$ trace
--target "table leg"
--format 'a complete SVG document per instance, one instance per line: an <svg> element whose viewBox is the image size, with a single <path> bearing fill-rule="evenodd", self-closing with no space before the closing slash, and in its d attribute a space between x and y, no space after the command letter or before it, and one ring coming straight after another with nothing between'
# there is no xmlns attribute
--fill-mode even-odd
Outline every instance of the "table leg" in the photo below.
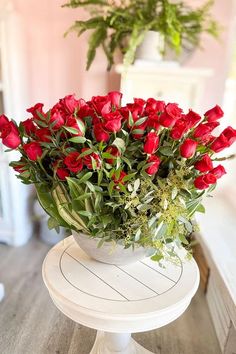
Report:
<svg viewBox="0 0 236 354"><path fill-rule="evenodd" d="M118 333L102 332L98 331L96 339L93 347L90 354L154 354L144 348L131 338L131 334L127 333Z"/></svg>

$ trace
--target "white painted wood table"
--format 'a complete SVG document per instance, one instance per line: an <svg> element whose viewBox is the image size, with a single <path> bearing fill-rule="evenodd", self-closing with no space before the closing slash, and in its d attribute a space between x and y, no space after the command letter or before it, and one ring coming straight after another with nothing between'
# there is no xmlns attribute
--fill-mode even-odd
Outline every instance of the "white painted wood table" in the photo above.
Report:
<svg viewBox="0 0 236 354"><path fill-rule="evenodd" d="M165 263L165 268L161 268L157 263L147 259L125 266L108 265L91 259L80 249L71 236L60 242L50 250L44 261L43 268L43 278L52 300L61 312L76 322L88 327L98 330L96 340L90 354L146 354L150 353L131 338L131 333L141 332L161 327L177 319L187 308L199 285L199 270L194 260L188 261L180 261L179 266L171 263ZM83 354L78 350L78 354Z"/></svg>

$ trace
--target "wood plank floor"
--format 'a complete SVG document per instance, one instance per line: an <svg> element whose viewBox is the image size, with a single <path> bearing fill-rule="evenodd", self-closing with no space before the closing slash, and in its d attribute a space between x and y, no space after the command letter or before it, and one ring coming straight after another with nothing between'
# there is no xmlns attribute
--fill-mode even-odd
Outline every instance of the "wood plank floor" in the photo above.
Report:
<svg viewBox="0 0 236 354"><path fill-rule="evenodd" d="M88 354L95 338L95 331L74 323L59 312L51 301L41 277L41 265L49 247L33 238L26 246L16 248L0 245L0 280L5 286L6 296L0 304L0 354ZM135 334L134 338L145 347L157 354L220 354L220 351L204 296L199 290L189 308L178 320L160 329L140 334Z"/></svg>

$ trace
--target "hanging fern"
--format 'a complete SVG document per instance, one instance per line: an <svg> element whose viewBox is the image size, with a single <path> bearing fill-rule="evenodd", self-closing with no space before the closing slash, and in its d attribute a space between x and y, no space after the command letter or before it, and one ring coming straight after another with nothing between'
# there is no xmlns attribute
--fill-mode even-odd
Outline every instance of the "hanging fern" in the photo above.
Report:
<svg viewBox="0 0 236 354"><path fill-rule="evenodd" d="M163 35L166 47L174 49L177 54L180 54L183 46L189 45L193 47L200 46L200 37L201 33L205 32L214 37L217 37L219 33L219 24L211 17L210 13L214 0L209 0L201 7L193 10L182 1L172 3L168 0L120 0L118 6L117 1L89 0L71 0L63 6L74 8L82 7L86 9L90 15L90 19L76 21L67 32L76 31L78 36L88 30L91 30L87 55L87 70L89 69L95 57L97 48L101 46L103 49L108 61L108 69L109 71L114 63L114 56L117 48L124 54L124 61L126 65L131 64L134 60L136 49L141 43L144 37L145 31L149 30L158 31Z"/></svg>

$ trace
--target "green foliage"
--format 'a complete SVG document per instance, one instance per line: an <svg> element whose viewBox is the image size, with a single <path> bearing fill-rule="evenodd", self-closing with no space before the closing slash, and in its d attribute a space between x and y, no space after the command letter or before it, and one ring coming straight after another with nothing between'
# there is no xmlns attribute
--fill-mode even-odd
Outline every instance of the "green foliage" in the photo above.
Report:
<svg viewBox="0 0 236 354"><path fill-rule="evenodd" d="M87 10L90 16L89 20L82 20L76 21L67 33L74 30L79 36L87 30L92 31L89 41L89 46L87 56L87 69L89 69L95 57L97 49L100 45L103 49L108 61L108 71L114 63L114 54L117 48L124 54L124 62L127 66L133 62L136 50L143 40L146 31L151 30L159 32L164 36L165 48L170 47L179 55L183 47L190 45L196 47L200 45L200 39L201 33L206 32L210 35L217 37L219 32L219 27L216 21L211 18L210 11L214 1L209 0L203 5L196 9L191 9L188 5L181 1L172 2L168 0L130 0L128 1L122 0L117 4L113 2L95 0L87 1L71 0L63 6L74 8L82 7Z"/></svg>

